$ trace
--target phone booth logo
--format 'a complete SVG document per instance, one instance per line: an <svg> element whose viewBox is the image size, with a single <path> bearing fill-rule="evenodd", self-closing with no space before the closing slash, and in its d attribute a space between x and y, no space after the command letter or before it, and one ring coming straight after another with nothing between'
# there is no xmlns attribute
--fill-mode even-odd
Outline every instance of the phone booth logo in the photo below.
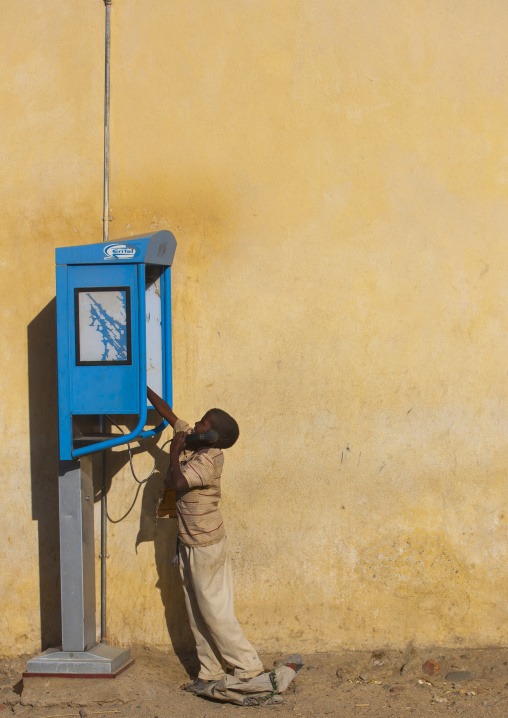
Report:
<svg viewBox="0 0 508 718"><path fill-rule="evenodd" d="M105 260L114 259L126 259L133 258L136 254L136 250L134 247L123 244L111 244L104 248Z"/></svg>

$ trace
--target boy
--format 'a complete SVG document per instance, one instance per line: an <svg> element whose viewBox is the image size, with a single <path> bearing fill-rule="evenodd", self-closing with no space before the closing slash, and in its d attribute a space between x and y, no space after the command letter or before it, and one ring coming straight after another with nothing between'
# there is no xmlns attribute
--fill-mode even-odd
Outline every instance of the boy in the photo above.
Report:
<svg viewBox="0 0 508 718"><path fill-rule="evenodd" d="M238 424L230 415L219 409L211 409L195 424L194 431L199 434L209 430L217 430L218 438L213 445L199 445L191 451L185 449L185 436L192 431L188 424L177 418L167 403L148 387L148 398L158 413L170 423L175 432L170 451L170 465L166 481L176 492L179 539L179 563L190 626L195 638L200 667L198 678L185 687L190 692L202 689L208 682L220 680L225 674L224 663L234 666L234 677L246 680L263 673L263 666L255 650L246 639L234 613L232 571L223 522L218 506L221 494L220 481L224 459L222 450L235 444L239 434Z"/></svg>

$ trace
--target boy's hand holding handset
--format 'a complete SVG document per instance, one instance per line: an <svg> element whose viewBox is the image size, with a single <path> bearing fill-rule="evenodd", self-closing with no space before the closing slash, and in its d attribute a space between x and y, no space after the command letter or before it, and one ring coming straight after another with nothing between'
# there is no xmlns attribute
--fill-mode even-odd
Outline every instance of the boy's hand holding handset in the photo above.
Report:
<svg viewBox="0 0 508 718"><path fill-rule="evenodd" d="M178 461L180 453L185 449L185 445L186 437L187 436L186 432L181 431L176 433L172 441L170 449L170 457L175 456Z"/></svg>

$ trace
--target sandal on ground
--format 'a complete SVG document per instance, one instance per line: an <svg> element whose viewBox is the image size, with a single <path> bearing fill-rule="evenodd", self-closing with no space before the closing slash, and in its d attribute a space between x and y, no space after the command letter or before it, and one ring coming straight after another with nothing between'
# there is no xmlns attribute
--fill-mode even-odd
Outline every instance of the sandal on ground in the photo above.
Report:
<svg viewBox="0 0 508 718"><path fill-rule="evenodd" d="M204 690L207 686L214 681L206 681L202 679L198 678L192 682L184 686L184 690L194 693Z"/></svg>

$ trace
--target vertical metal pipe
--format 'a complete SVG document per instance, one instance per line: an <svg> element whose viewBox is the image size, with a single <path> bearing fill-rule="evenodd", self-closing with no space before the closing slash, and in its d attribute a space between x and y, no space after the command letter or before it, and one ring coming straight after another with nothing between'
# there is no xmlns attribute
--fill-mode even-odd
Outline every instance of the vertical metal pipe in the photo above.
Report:
<svg viewBox="0 0 508 718"><path fill-rule="evenodd" d="M107 644L106 606L107 556L107 503L106 492L107 488L106 483L106 450L101 451L101 557L101 607L100 611L101 643ZM100 416L100 432L105 434L105 416Z"/></svg>
<svg viewBox="0 0 508 718"><path fill-rule="evenodd" d="M109 242L109 142L110 108L110 52L111 30L111 6L112 0L104 0L106 13L105 46L105 101L104 124L104 190L103 213L103 242Z"/></svg>
<svg viewBox="0 0 508 718"><path fill-rule="evenodd" d="M104 114L104 178L103 201L103 242L109 242L109 138L110 116L110 55L111 33L111 0L104 0L105 6L105 79ZM101 632L101 643L107 644L106 602L107 566L107 519L106 478L106 453L104 449L101 453L101 614L100 618ZM105 430L105 418L100 416L100 430L103 434Z"/></svg>

